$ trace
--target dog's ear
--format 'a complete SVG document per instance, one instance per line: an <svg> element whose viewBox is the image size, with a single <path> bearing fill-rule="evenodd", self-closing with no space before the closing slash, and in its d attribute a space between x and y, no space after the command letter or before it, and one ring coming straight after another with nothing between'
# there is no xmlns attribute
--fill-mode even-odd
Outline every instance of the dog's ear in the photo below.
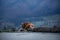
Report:
<svg viewBox="0 0 60 40"><path fill-rule="evenodd" d="M26 28L28 23L23 23L22 26L22 28Z"/></svg>

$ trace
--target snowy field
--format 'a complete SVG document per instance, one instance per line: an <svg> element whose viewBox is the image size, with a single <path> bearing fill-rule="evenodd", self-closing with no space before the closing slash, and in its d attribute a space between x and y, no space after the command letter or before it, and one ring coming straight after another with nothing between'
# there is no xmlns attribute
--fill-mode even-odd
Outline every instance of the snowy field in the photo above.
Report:
<svg viewBox="0 0 60 40"><path fill-rule="evenodd" d="M60 33L30 33L25 32L21 33L0 33L0 40L60 40Z"/></svg>

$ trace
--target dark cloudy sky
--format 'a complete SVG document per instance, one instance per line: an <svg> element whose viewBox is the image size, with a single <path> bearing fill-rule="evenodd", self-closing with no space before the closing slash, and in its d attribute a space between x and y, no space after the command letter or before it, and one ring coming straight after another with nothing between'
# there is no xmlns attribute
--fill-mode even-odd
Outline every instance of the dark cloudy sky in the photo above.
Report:
<svg viewBox="0 0 60 40"><path fill-rule="evenodd" d="M0 17L3 18L4 21L9 22L13 22L18 24L22 22L28 21L33 23L34 24L36 25L34 26L48 26L59 25L60 23L60 0L0 0Z"/></svg>

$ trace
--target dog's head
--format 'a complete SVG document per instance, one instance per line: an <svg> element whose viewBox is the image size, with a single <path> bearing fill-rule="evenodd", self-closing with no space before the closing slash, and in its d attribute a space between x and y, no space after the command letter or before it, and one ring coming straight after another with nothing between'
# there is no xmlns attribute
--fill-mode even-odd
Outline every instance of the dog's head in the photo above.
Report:
<svg viewBox="0 0 60 40"><path fill-rule="evenodd" d="M26 22L22 24L22 28L27 30L31 29L31 31L34 27L33 24L29 22Z"/></svg>

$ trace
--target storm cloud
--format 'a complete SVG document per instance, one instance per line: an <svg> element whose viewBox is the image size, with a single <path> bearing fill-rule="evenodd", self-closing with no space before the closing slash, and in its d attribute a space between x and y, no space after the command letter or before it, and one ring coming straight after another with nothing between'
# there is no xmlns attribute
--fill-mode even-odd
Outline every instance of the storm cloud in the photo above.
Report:
<svg viewBox="0 0 60 40"><path fill-rule="evenodd" d="M45 20L43 17L46 17L46 20L48 20L51 21L48 19L52 16L55 15L59 15L56 19L58 18L58 20L60 20L59 18L58 17L60 16L60 4L60 0L1 0L0 3L1 1L0 5L0 9L1 13L0 11L0 17L4 19L1 20L5 21L9 22L7 21L11 22L20 23L25 21L29 21L34 23L38 25L41 24L45 25L46 24L42 24L45 22ZM56 18L54 17L50 19L53 20L53 18ZM40 20L41 23L39 23ZM49 15L50 17L48 17ZM58 23L58 22L57 21L57 23ZM46 22L47 23L47 21ZM59 23L60 23L60 22L59 22Z"/></svg>

